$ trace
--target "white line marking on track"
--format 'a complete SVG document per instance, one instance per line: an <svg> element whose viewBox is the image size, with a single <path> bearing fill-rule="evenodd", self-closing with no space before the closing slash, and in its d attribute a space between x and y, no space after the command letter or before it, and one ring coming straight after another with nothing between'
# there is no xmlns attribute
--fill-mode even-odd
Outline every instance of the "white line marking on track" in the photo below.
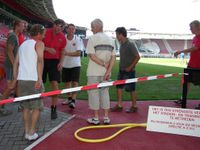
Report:
<svg viewBox="0 0 200 150"><path fill-rule="evenodd" d="M75 117L75 115L70 116L72 117L68 117L70 118L62 122L57 126L55 127L51 130L45 134L37 140L23 150L30 150L43 141L48 137L55 132L60 128L66 123Z"/></svg>

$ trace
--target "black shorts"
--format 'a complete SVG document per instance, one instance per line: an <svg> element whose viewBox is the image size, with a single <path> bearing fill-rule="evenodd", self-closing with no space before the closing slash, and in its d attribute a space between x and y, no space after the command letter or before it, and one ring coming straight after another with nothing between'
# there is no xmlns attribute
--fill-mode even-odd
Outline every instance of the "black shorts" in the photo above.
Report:
<svg viewBox="0 0 200 150"><path fill-rule="evenodd" d="M59 72L57 65L58 67L59 61L58 59L44 59L44 63L43 76L43 81L45 84L47 77L48 74L49 81L55 81L60 82L60 70Z"/></svg>
<svg viewBox="0 0 200 150"><path fill-rule="evenodd" d="M63 68L62 71L62 82L71 82L69 81L79 82L80 72L80 67L75 67L73 68Z"/></svg>
<svg viewBox="0 0 200 150"><path fill-rule="evenodd" d="M135 78L135 71L128 72L124 71L119 71L118 76L118 80L123 80L128 79ZM136 87L136 83L131 83L127 84L124 84L115 86L120 89L126 88L124 89L128 92L130 92L135 91Z"/></svg>

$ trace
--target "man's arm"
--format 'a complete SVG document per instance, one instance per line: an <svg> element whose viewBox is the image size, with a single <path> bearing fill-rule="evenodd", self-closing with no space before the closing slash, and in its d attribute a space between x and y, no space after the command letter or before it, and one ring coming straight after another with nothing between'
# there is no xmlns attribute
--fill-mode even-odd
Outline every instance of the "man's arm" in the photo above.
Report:
<svg viewBox="0 0 200 150"><path fill-rule="evenodd" d="M81 45L83 44L81 39L77 37L76 38L76 43L77 47L76 45L76 51L71 52L73 51L67 51L66 49L65 54L65 56L75 57L79 57L81 55L81 51L83 50L81 50L83 46Z"/></svg>
<svg viewBox="0 0 200 150"><path fill-rule="evenodd" d="M109 62L106 72L104 76L104 80L108 80L110 77L112 69L115 63L116 57L115 55L112 55Z"/></svg>
<svg viewBox="0 0 200 150"><path fill-rule="evenodd" d="M43 42L41 41L40 41L36 43L36 50L38 58L37 59L37 67L38 81L36 83L35 88L40 88L40 87L42 83L42 76L44 63L43 58L44 51L45 47Z"/></svg>
<svg viewBox="0 0 200 150"><path fill-rule="evenodd" d="M45 47L45 51L50 52L48 53L55 54L56 52L57 51L53 48Z"/></svg>
<svg viewBox="0 0 200 150"><path fill-rule="evenodd" d="M8 43L7 51L8 57L12 65L14 65L14 61L15 59L13 51L14 51L14 45L10 43Z"/></svg>
<svg viewBox="0 0 200 150"><path fill-rule="evenodd" d="M95 54L88 54L91 60L95 62L97 64L106 68L108 68L109 62L105 62L97 57Z"/></svg>
<svg viewBox="0 0 200 150"><path fill-rule="evenodd" d="M10 87L11 89L11 90L15 88L17 81L18 70L19 64L19 55L17 52L17 54L14 61L13 68L13 80Z"/></svg>
<svg viewBox="0 0 200 150"><path fill-rule="evenodd" d="M57 67L59 71L62 70L62 66L64 61L65 53L65 49L63 49L61 53L61 57L59 63Z"/></svg>
<svg viewBox="0 0 200 150"><path fill-rule="evenodd" d="M195 51L199 49L198 47L192 47L187 49L176 51L174 54L174 55L176 58L179 54L184 53L189 53L193 51Z"/></svg>
<svg viewBox="0 0 200 150"><path fill-rule="evenodd" d="M135 67L138 62L140 58L139 52L138 54L137 52L132 62L129 67L126 68L125 71L129 72L133 70L134 67L135 69Z"/></svg>

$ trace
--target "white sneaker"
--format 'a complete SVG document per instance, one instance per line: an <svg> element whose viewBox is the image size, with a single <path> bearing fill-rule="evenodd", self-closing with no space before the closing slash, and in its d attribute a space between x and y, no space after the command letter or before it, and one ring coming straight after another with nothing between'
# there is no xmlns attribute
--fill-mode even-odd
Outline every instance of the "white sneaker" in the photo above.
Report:
<svg viewBox="0 0 200 150"><path fill-rule="evenodd" d="M62 105L69 105L71 102L71 100L66 100L62 102Z"/></svg>
<svg viewBox="0 0 200 150"><path fill-rule="evenodd" d="M103 123L107 125L110 124L110 119L108 117L104 117Z"/></svg>
<svg viewBox="0 0 200 150"><path fill-rule="evenodd" d="M100 122L98 118L89 118L88 117L87 122L94 125L99 125L100 123Z"/></svg>
<svg viewBox="0 0 200 150"><path fill-rule="evenodd" d="M39 137L37 133L32 134L34 135L28 135L28 140L30 141L35 140Z"/></svg>
<svg viewBox="0 0 200 150"><path fill-rule="evenodd" d="M25 134L25 139L29 140L27 139L29 139L29 134Z"/></svg>
<svg viewBox="0 0 200 150"><path fill-rule="evenodd" d="M75 107L75 102L72 101L72 102L68 104L71 109L74 109Z"/></svg>

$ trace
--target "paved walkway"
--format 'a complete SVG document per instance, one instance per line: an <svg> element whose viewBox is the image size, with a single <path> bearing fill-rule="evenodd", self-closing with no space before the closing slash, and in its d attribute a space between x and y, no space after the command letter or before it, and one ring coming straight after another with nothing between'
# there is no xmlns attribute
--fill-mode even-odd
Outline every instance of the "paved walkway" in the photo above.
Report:
<svg viewBox="0 0 200 150"><path fill-rule="evenodd" d="M0 150L22 150L24 149L32 143L24 139L24 130L22 117L22 113L18 112L17 107L18 109L18 104L14 103L16 104L9 104L5 107L13 111L12 115L6 116L0 116ZM43 136L44 134L48 132L52 129L57 126L64 121L69 120L69 119L71 115L62 112L58 112L58 117L57 119L52 121L50 118L50 109L45 107L42 113L41 114L37 128L37 129L39 136Z"/></svg>

